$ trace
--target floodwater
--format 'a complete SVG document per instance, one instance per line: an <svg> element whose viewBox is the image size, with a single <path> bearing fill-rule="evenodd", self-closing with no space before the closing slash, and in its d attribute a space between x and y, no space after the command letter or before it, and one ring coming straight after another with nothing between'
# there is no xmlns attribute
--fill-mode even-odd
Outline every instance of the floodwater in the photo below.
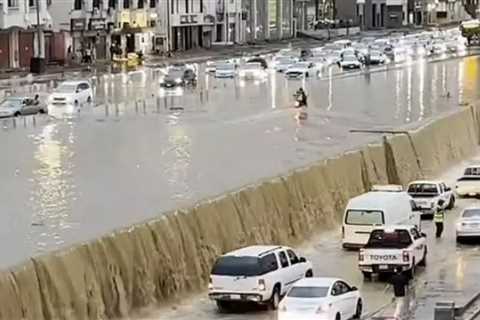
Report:
<svg viewBox="0 0 480 320"><path fill-rule="evenodd" d="M0 229L1 267L15 264L30 256L96 237L109 231L158 216L169 210L189 205L199 200L272 176L371 141L375 136L349 133L350 129L388 128L418 125L433 117L479 99L479 59L475 57L449 57L435 61L416 61L369 71L339 73L336 67L322 70L320 80L314 77L305 81L288 81L280 74L269 73L265 79L253 81L217 80L210 76L202 76L196 89L163 90L158 87L159 69L129 74L99 75L93 79L96 86L96 103L94 107L84 107L75 119L68 120L33 117L1 120L0 143L3 151L0 160L0 200L3 220ZM309 120L300 125L293 119L292 94L303 85L309 95ZM53 82L16 87L17 91L49 91Z"/></svg>

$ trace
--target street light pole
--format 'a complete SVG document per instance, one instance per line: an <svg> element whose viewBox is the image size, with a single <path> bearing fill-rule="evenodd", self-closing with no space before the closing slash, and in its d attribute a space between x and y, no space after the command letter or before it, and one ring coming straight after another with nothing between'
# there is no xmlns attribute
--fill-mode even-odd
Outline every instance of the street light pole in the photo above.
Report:
<svg viewBox="0 0 480 320"><path fill-rule="evenodd" d="M38 43L37 56L39 58L41 58L41 36L40 17L40 10L39 5L40 7L40 1L38 0L36 0L36 8L37 26L37 39Z"/></svg>

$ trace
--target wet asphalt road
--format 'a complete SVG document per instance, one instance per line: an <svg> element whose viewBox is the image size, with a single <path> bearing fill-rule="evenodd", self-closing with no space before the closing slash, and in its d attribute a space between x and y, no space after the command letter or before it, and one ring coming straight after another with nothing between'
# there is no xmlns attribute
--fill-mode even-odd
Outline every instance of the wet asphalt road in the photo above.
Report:
<svg viewBox="0 0 480 320"><path fill-rule="evenodd" d="M287 82L281 74L272 73L263 81L218 80L204 76L196 89L163 90L158 87L159 70L96 77L96 107L85 106L75 120L57 120L46 117L1 120L0 144L5 151L0 158L0 200L4 220L0 227L1 266L11 265L33 255L96 237L111 230L149 219L169 210L189 205L200 199L275 175L365 143L377 137L366 135L352 135L347 132L352 128L364 128L416 126L435 115L457 108L464 103L477 100L479 96L479 60L476 56L463 58L448 56L385 67L373 71L339 73L337 67L322 70L321 78ZM303 84L309 95L309 121L299 126L293 119L291 94ZM50 82L14 87L18 92L39 90L47 93L55 83Z"/></svg>
<svg viewBox="0 0 480 320"><path fill-rule="evenodd" d="M442 238L436 239L434 235L434 225L431 220L422 221L422 230L427 234L429 254L426 267L417 269L417 276L414 283L416 300L415 299L414 318L419 320L432 319L435 301L454 301L459 305L463 304L480 290L478 279L480 275L480 242L468 244L457 245L455 238L455 222L463 208L476 205L480 206L479 200L473 199L457 199L456 207L447 213L446 228ZM358 252L341 250L341 239L340 228L334 232L321 235L297 249L313 262L315 276L330 276L343 278L360 289L365 303L365 314L373 312L392 302L393 290L385 281L368 281L364 282L363 277L357 267L357 258ZM241 312L229 314L222 314L217 312L215 304L209 301L207 295L203 293L195 297L177 303L171 306L148 312L133 319L178 320L236 319L261 320L276 320L276 313L254 308L245 313ZM440 176L447 184L454 186L455 181L461 174L466 164L480 161L480 156L478 159L466 161ZM394 305L391 305L378 315L393 315Z"/></svg>

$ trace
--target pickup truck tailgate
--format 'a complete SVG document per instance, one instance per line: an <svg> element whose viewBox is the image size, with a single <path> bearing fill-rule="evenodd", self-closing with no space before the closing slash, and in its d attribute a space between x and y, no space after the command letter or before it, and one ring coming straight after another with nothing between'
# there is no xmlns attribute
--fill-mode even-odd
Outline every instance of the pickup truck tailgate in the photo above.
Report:
<svg viewBox="0 0 480 320"><path fill-rule="evenodd" d="M404 250L398 249L365 249L360 251L360 255L363 255L363 258L360 259L359 264L364 265L375 265L380 264L384 265L392 264L396 265L405 264L409 262L403 260L403 254Z"/></svg>

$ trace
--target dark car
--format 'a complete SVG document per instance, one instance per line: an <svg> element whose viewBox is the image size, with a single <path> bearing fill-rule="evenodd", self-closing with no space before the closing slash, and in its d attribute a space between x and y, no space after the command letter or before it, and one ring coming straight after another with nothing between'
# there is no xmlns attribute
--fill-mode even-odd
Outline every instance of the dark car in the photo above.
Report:
<svg viewBox="0 0 480 320"><path fill-rule="evenodd" d="M265 59L260 57L256 57L251 59L250 59L246 62L249 63L260 63L263 69L267 69L268 67L268 65Z"/></svg>
<svg viewBox="0 0 480 320"><path fill-rule="evenodd" d="M194 70L190 68L188 68L181 66L175 66L170 68L164 78L160 80L160 85L167 88L172 88L177 86L194 85L196 84L197 76Z"/></svg>
<svg viewBox="0 0 480 320"><path fill-rule="evenodd" d="M301 49L300 52L300 58L303 59L309 58L314 56L313 55L313 54L311 50L309 49Z"/></svg>

